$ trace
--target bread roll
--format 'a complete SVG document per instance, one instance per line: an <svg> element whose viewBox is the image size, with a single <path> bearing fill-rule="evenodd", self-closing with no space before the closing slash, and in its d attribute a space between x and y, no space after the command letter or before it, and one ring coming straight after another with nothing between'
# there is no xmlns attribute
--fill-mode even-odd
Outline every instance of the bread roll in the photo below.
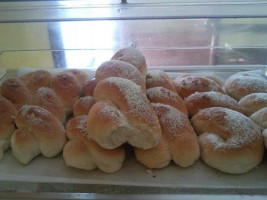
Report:
<svg viewBox="0 0 267 200"><path fill-rule="evenodd" d="M261 109L252 114L250 117L254 122L262 128L265 129L267 129L267 107L265 107Z"/></svg>
<svg viewBox="0 0 267 200"><path fill-rule="evenodd" d="M150 101L150 102L157 103L161 103L163 104L172 106L180 111L184 114L186 115L188 114L187 111L186 106L182 98L175 92L171 91L168 89L161 87L155 87L147 89L147 96Z"/></svg>
<svg viewBox="0 0 267 200"><path fill-rule="evenodd" d="M158 103L156 104L152 103L153 107L159 119L163 136L160 142L155 148L146 150L135 148L135 153L137 160L149 168L161 168L167 166L172 159L177 165L183 167L188 167L192 165L199 157L199 146L197 136L188 119L187 116L182 113L176 109L174 107Z"/></svg>
<svg viewBox="0 0 267 200"><path fill-rule="evenodd" d="M145 94L146 89L145 80L141 75L140 71L130 63L118 60L111 60L103 63L99 66L96 72L95 79L96 77L96 83L97 83L106 78L111 77L119 77L127 79L132 81L141 87L142 90Z"/></svg>
<svg viewBox="0 0 267 200"><path fill-rule="evenodd" d="M92 79L85 81L84 86L83 84L82 94L85 96L93 96L94 92L94 89L96 85L96 81L95 78L92 78Z"/></svg>
<svg viewBox="0 0 267 200"><path fill-rule="evenodd" d="M77 101L76 101L73 108L73 112L74 116L87 115L88 115L89 112L91 108L95 103L95 101L94 97L90 96L84 96L86 97L82 97Z"/></svg>
<svg viewBox="0 0 267 200"><path fill-rule="evenodd" d="M14 119L17 112L17 111L11 102L2 96L0 94L0 162L2 158L4 151L5 151L9 148L10 144L10 140L11 136L15 129L15 126Z"/></svg>
<svg viewBox="0 0 267 200"><path fill-rule="evenodd" d="M19 77L21 81L25 84L26 87L33 95L39 88L44 87L49 87L52 78L52 74L49 72L45 70L38 70L26 74L20 77Z"/></svg>
<svg viewBox="0 0 267 200"><path fill-rule="evenodd" d="M209 79L194 75L189 75L191 76L179 77L179 76L173 81L174 83L174 85L179 96L180 96L183 98L185 98L196 92L200 92L215 91L220 93L225 94L225 93L221 87L215 82L213 80Z"/></svg>
<svg viewBox="0 0 267 200"><path fill-rule="evenodd" d="M89 75L83 71L76 69L71 69L66 71L67 72L71 72L77 79L79 83L80 87L81 91L82 89L82 88L86 81L89 80Z"/></svg>
<svg viewBox="0 0 267 200"><path fill-rule="evenodd" d="M21 107L22 106L28 103L30 99L30 94L28 90L23 83L19 78L14 77L6 80L1 84L1 95L7 99L14 105L16 109L20 109Z"/></svg>
<svg viewBox="0 0 267 200"><path fill-rule="evenodd" d="M244 114L246 114L248 116L252 115L255 112L262 108L267 107L267 93L253 93L248 95L247 95L240 99L240 101L238 103L242 108L244 110Z"/></svg>
<svg viewBox="0 0 267 200"><path fill-rule="evenodd" d="M39 106L49 111L60 120L61 123L64 123L66 119L66 115L64 107L62 103L58 97L53 89L46 87L40 87L33 96L31 101L31 105L34 105Z"/></svg>
<svg viewBox="0 0 267 200"><path fill-rule="evenodd" d="M265 129L262 133L264 141L265 148L267 149L267 129Z"/></svg>
<svg viewBox="0 0 267 200"><path fill-rule="evenodd" d="M148 100L141 90L140 87L131 81L123 78L115 77L111 77L105 79L98 83L94 91L94 96L97 101L109 100L113 102L120 112L125 115L125 119L122 117L116 118L121 115L116 113L115 124L113 121L113 116L108 120L110 125L109 130L105 128L109 125L103 126L103 124L108 123L100 118L98 122L95 117L97 113L95 112L94 105L89 112L87 125L88 131L93 139L96 140L99 145L105 148L112 149L122 144L125 140L132 145L140 148L147 149L154 147L158 144L161 134L160 126L157 117ZM101 136L98 134L102 132L106 133ZM96 139L99 135L100 139ZM116 112L114 110L110 113ZM113 122L115 127L113 129ZM100 141L106 141L103 143Z"/></svg>
<svg viewBox="0 0 267 200"><path fill-rule="evenodd" d="M51 88L54 90L61 101L63 103L67 116L71 114L73 109L74 103L79 99L80 95L80 85L78 79L70 72L62 72L55 76L51 81Z"/></svg>
<svg viewBox="0 0 267 200"><path fill-rule="evenodd" d="M125 153L122 147L115 148L117 149L108 150L101 147L88 136L86 127L87 115L83 115L74 118L69 121L66 127L66 131L69 139L69 141L65 146L63 152L63 157L65 161L66 165L77 168L82 169L88 170L92 170L98 167L98 168L107 173L113 173L118 171L121 167L123 163L125 157Z"/></svg>
<svg viewBox="0 0 267 200"><path fill-rule="evenodd" d="M66 136L64 128L58 119L51 113L45 109L38 106L24 105L19 111L15 118L15 122L19 130L11 136L11 143L12 151L14 155L18 160L24 164L28 164L37 154L37 149L36 144L38 144L38 147L42 155L46 157L53 157L62 151L66 141ZM19 153L17 152L28 152L28 154ZM26 144L28 140L29 144Z"/></svg>
<svg viewBox="0 0 267 200"><path fill-rule="evenodd" d="M162 87L167 89L171 91L176 93L176 90L174 86L171 78L163 71L155 70L156 71L151 71L147 73L146 80L146 85L147 89L155 87Z"/></svg>
<svg viewBox="0 0 267 200"><path fill-rule="evenodd" d="M127 62L131 64L137 68L140 72L143 78L145 79L147 71L147 66L145 58L142 52L138 49L130 47L121 49L118 52L117 51L111 59L114 60L119 60Z"/></svg>
<svg viewBox="0 0 267 200"><path fill-rule="evenodd" d="M236 100L227 95L219 93L220 92L209 91L211 92L197 92L184 99L185 104L189 113L190 118L191 117L201 110L206 108L215 107L223 107L232 109L237 111L243 113L243 111L241 107L237 102Z"/></svg>
<svg viewBox="0 0 267 200"><path fill-rule="evenodd" d="M199 135L199 141L201 152L201 158L206 164L223 172L234 174L239 174L248 172L258 165L262 160L264 152L263 140L262 138L260 129L246 116L240 113L227 108L215 107L204 109L197 113L191 120L193 126L195 130Z"/></svg>
<svg viewBox="0 0 267 200"><path fill-rule="evenodd" d="M267 80L262 77L261 75L252 73L236 73L228 78L225 82L225 90L228 95L232 97L238 101L243 97L249 94L256 93L266 93L267 91Z"/></svg>

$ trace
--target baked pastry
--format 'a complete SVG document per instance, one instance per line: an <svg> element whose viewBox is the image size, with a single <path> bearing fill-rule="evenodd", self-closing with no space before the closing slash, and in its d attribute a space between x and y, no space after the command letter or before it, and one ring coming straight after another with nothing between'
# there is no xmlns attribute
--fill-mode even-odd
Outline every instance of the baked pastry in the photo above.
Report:
<svg viewBox="0 0 267 200"><path fill-rule="evenodd" d="M210 91L208 92L197 92L184 99L185 104L190 116L191 117L201 110L206 108L215 107L223 107L232 109L237 111L243 113L243 111L241 107L237 102L236 100L227 95L219 93L219 92Z"/></svg>
<svg viewBox="0 0 267 200"><path fill-rule="evenodd" d="M87 115L89 112L91 108L95 103L95 101L94 97L90 96L86 96L82 97L78 100L75 103L73 109L73 114L74 116Z"/></svg>
<svg viewBox="0 0 267 200"><path fill-rule="evenodd" d="M194 164L194 163L199 157L199 146L197 136L188 119L186 115L185 115L175 108L171 106L158 103L152 103L154 109L158 117L161 126L162 134L162 138L159 144L155 148L149 149L144 150L144 149L135 148L135 153L137 160L149 168L162 168L168 165L172 159L178 166L184 167L188 167Z"/></svg>
<svg viewBox="0 0 267 200"><path fill-rule="evenodd" d="M20 79L24 84L29 91L33 94L40 88L43 87L49 87L52 78L52 74L49 72L45 70L38 70L26 74L18 78L20 78Z"/></svg>
<svg viewBox="0 0 267 200"><path fill-rule="evenodd" d="M176 93L176 90L173 84L172 80L164 71L156 70L155 71L151 71L147 73L146 80L146 87L147 89L155 87L162 87L167 89L171 91Z"/></svg>
<svg viewBox="0 0 267 200"><path fill-rule="evenodd" d="M87 128L89 134L98 144L104 148L111 149L115 148L127 141L129 143L133 146L145 149L148 149L156 146L160 140L161 132L159 122L156 115L144 93L142 92L140 87L130 80L118 77L111 77L105 79L98 83L94 91L94 97L97 102L91 109L88 115ZM112 101L108 103L102 102L106 100Z"/></svg>
<svg viewBox="0 0 267 200"><path fill-rule="evenodd" d="M263 130L262 134L263 136L265 148L267 149L267 129L266 129L264 130Z"/></svg>
<svg viewBox="0 0 267 200"><path fill-rule="evenodd" d="M51 89L53 89L56 93L59 98L63 104L67 115L68 116L72 113L73 107L75 102L79 99L80 95L80 84L78 80L75 75L74 75L70 72L66 71L58 74L51 80Z"/></svg>
<svg viewBox="0 0 267 200"><path fill-rule="evenodd" d="M58 97L53 89L46 87L40 87L33 96L31 100L30 104L33 105L39 106L49 111L60 120L61 123L64 123L66 119L66 115L64 107L61 101Z"/></svg>
<svg viewBox="0 0 267 200"><path fill-rule="evenodd" d="M267 129L267 106L265 107L261 109L260 109L251 115L250 118L258 125L263 129Z"/></svg>
<svg viewBox="0 0 267 200"><path fill-rule="evenodd" d="M66 71L67 72L71 72L77 79L79 83L80 87L81 91L82 89L82 88L86 81L89 80L89 75L83 71L76 69L71 69Z"/></svg>
<svg viewBox="0 0 267 200"><path fill-rule="evenodd" d="M130 63L118 60L109 60L111 61L107 61L101 64L96 71L95 78L97 83L106 78L111 77L119 77L127 79L132 81L141 87L142 90L145 94L146 89L145 80L141 75L140 71Z"/></svg>
<svg viewBox="0 0 267 200"><path fill-rule="evenodd" d="M66 136L64 128L60 122L55 116L45 109L38 106L24 105L18 112L15 119L15 123L18 128L13 134L11 138L11 142L12 152L15 157L23 164L27 164L35 157L40 153L46 157L53 157L62 151L66 141Z"/></svg>
<svg viewBox="0 0 267 200"><path fill-rule="evenodd" d="M226 93L238 101L243 97L249 94L256 93L266 93L267 91L267 80L260 75L258 74L246 72L248 73L237 73L229 77L225 82L225 89Z"/></svg>
<svg viewBox="0 0 267 200"><path fill-rule="evenodd" d="M221 87L214 81L210 79L201 77L202 76L191 75L187 75L189 76L178 76L173 82L177 92L180 97L185 98L196 92L202 92L213 91L225 94L225 93Z"/></svg>
<svg viewBox="0 0 267 200"><path fill-rule="evenodd" d="M80 115L82 116L75 117L69 121L66 127L67 136L70 139L65 146L63 152L63 157L67 166L73 167L86 170L92 170L98 168L107 173L113 173L119 171L123 163L125 157L125 153L123 147L119 147L115 149L109 150L105 149L101 147L94 141L89 137L87 133L86 127L87 115Z"/></svg>
<svg viewBox="0 0 267 200"><path fill-rule="evenodd" d="M126 48L124 48L119 50L119 51L115 53L111 59L114 60L119 60L127 62L131 64L137 68L140 72L143 78L145 79L147 71L147 66L145 58L142 52L138 49L130 47Z"/></svg>
<svg viewBox="0 0 267 200"><path fill-rule="evenodd" d="M29 102L30 98L30 92L19 78L14 77L6 80L1 84L1 95L7 99L14 105L16 109L20 109L21 107Z"/></svg>
<svg viewBox="0 0 267 200"><path fill-rule="evenodd" d="M239 174L248 172L258 165L262 160L264 152L263 140L262 138L261 131L257 125L250 119L244 115L231 109L218 107L214 107L201 110L192 117L191 121L195 130L199 135L199 141L202 159L206 164L223 172L234 174Z"/></svg>
<svg viewBox="0 0 267 200"><path fill-rule="evenodd" d="M11 136L15 129L15 126L14 119L17 112L17 111L13 104L8 100L2 96L0 94L0 162L1 160L4 152L9 148L10 144L10 140Z"/></svg>
<svg viewBox="0 0 267 200"><path fill-rule="evenodd" d="M92 78L92 79L85 81L84 86L83 84L82 94L85 96L93 96L94 90L95 87L97 83L96 82L95 78Z"/></svg>
<svg viewBox="0 0 267 200"><path fill-rule="evenodd" d="M242 108L244 111L244 115L245 113L248 117L249 116L258 110L262 108L267 107L267 93L254 93L247 95L241 98L238 103Z"/></svg>

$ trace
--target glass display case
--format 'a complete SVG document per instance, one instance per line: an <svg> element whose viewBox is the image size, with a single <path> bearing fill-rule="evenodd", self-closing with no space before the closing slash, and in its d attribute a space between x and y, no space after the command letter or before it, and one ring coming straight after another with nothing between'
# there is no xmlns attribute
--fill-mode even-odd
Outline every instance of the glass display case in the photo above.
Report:
<svg viewBox="0 0 267 200"><path fill-rule="evenodd" d="M4 80L19 73L23 73L23 69L32 70L42 68L47 70L71 68L91 70L95 71L101 63L110 59L119 49L127 47L135 47L141 50L145 56L149 70L160 69L169 73L186 72L213 72L225 77L236 72L250 70L257 70L266 76L267 52L267 1L233 0L186 0L166 1L162 0L146 1L132 0L124 1L114 0L86 1L38 1L0 2L0 83ZM173 165L169 166L167 170L156 170L148 171L146 167L136 163L134 158L130 156L125 162L124 168L117 174L108 175L96 170L92 172L86 172L62 167L62 160L60 156L46 162L44 158L35 159L35 164L28 166L18 165L11 155L10 149L0 164L0 199L154 199L267 199L267 167L266 154L261 165L251 172L243 175L228 175L209 168L200 161L190 169L183 169ZM10 168L10 162L15 165ZM47 166L42 163L47 162Z"/></svg>

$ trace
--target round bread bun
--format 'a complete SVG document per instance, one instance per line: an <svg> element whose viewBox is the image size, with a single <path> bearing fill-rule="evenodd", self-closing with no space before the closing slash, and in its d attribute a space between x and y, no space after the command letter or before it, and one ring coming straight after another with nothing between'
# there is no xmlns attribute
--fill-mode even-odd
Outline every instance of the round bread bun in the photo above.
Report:
<svg viewBox="0 0 267 200"><path fill-rule="evenodd" d="M38 70L26 74L18 78L20 78L20 79L25 85L29 91L33 94L40 88L43 87L49 87L52 78L52 74L49 72L45 70Z"/></svg>
<svg viewBox="0 0 267 200"><path fill-rule="evenodd" d="M253 121L244 115L240 113L227 108L215 107L204 109L197 113L191 120L193 126L195 130L199 135L199 141L202 160L208 165L223 172L234 174L239 174L248 172L258 165L262 160L264 152L263 140L262 138L261 131Z"/></svg>
<svg viewBox="0 0 267 200"><path fill-rule="evenodd" d="M262 77L261 75L252 73L236 73L228 78L225 82L225 89L226 93L238 101L245 96L249 94L256 93L266 93L267 91L267 80Z"/></svg>
<svg viewBox="0 0 267 200"><path fill-rule="evenodd" d="M147 98L151 101L149 102L157 103L161 103L163 104L172 106L180 111L184 114L187 115L187 109L185 104L182 98L175 92L174 92L162 87L155 87L147 89Z"/></svg>
<svg viewBox="0 0 267 200"><path fill-rule="evenodd" d="M151 71L147 73L146 80L146 87L147 89L155 87L162 87L167 89L171 91L176 93L176 90L173 84L172 80L164 71L156 70L155 71Z"/></svg>
<svg viewBox="0 0 267 200"><path fill-rule="evenodd" d="M92 79L85 81L84 86L83 84L82 94L85 96L93 96L94 92L94 89L97 83L96 82L95 78L92 78Z"/></svg>
<svg viewBox="0 0 267 200"><path fill-rule="evenodd" d="M17 111L13 104L8 100L2 96L0 94L0 162L2 158L4 151L5 151L9 148L10 144L10 140L11 136L15 129L15 126L14 119L17 112Z"/></svg>
<svg viewBox="0 0 267 200"><path fill-rule="evenodd" d="M6 80L1 84L1 95L7 99L14 105L16 109L20 109L21 107L29 102L30 98L30 94L28 90L23 83L19 78L14 77Z"/></svg>
<svg viewBox="0 0 267 200"><path fill-rule="evenodd" d="M91 108L95 103L95 101L94 97L90 96L85 96L83 97L82 97L74 104L73 111L74 116L87 115L88 115L89 112Z"/></svg>
<svg viewBox="0 0 267 200"><path fill-rule="evenodd" d="M267 107L265 107L261 109L252 114L250 117L254 122L262 128L265 129L267 129Z"/></svg>
<svg viewBox="0 0 267 200"><path fill-rule="evenodd" d="M255 112L261 109L262 108L267 107L267 93L253 93L248 95L247 95L240 99L238 103L242 108L244 110L244 114L246 114L248 116L252 115Z"/></svg>
<svg viewBox="0 0 267 200"><path fill-rule="evenodd" d="M159 119L162 131L162 138L159 144L155 148L146 150L135 148L135 153L137 160L149 168L162 168L168 165L172 159L177 165L183 167L188 167L194 164L194 162L198 159L200 154L198 141L197 136L188 119L187 116L182 113L178 110L171 106L158 103L152 103L153 107Z"/></svg>
<svg viewBox="0 0 267 200"><path fill-rule="evenodd" d="M145 92L146 90L145 80L142 76L139 70L131 64L130 63L119 60L111 60L103 63L99 66L96 72L95 78L97 83L106 78L111 77L119 77L131 80L132 81L141 87L142 91Z"/></svg>
<svg viewBox="0 0 267 200"><path fill-rule="evenodd" d="M182 98L185 98L196 92L202 92L213 91L225 94L225 93L223 90L217 83L210 79L197 76L193 75L189 75L191 76L185 76L183 77L179 76L173 81L177 92Z"/></svg>
<svg viewBox="0 0 267 200"><path fill-rule="evenodd" d="M215 107L223 107L235 110L242 113L243 112L241 107L237 102L236 100L227 95L219 93L219 92L210 91L208 92L197 92L184 99L185 104L190 116L191 117L201 110L206 108Z"/></svg>
<svg viewBox="0 0 267 200"><path fill-rule="evenodd" d="M70 140L68 142L65 146L63 152L63 157L67 166L75 167L76 168L88 170L92 170L98 167L98 168L107 173L113 173L119 171L123 163L125 156L125 152L122 146L111 150L105 149L101 147L94 141L88 136L87 131L86 125L87 121L87 115L83 115L81 116L75 117L69 121L66 127L67 135Z"/></svg>
<svg viewBox="0 0 267 200"><path fill-rule="evenodd" d="M119 50L119 51L115 53L111 59L114 60L119 60L127 62L131 64L137 68L140 72L142 76L144 79L144 81L146 76L147 70L147 66L145 58L142 52L138 49L130 47L126 48L124 48Z"/></svg>
<svg viewBox="0 0 267 200"><path fill-rule="evenodd" d="M51 81L51 85L50 87L54 90L61 101L63 103L67 116L69 116L72 112L74 104L79 98L80 96L80 87L79 82L75 76L70 72L66 72L68 71L57 74Z"/></svg>
<svg viewBox="0 0 267 200"><path fill-rule="evenodd" d="M31 105L34 105L39 106L49 111L60 120L61 123L64 123L66 119L66 115L63 104L57 96L54 90L50 88L46 87L40 87L33 96L31 100Z"/></svg>
<svg viewBox="0 0 267 200"><path fill-rule="evenodd" d="M53 157L62 151L66 141L66 136L64 128L59 120L51 113L45 109L38 106L24 105L18 112L15 119L15 122L18 129L11 137L11 145L13 154L22 164L27 164L36 156L39 151L46 157Z"/></svg>

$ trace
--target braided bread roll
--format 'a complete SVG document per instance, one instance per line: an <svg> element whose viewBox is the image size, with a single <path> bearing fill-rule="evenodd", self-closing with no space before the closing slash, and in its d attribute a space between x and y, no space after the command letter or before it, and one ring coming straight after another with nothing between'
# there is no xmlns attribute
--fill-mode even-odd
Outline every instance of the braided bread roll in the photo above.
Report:
<svg viewBox="0 0 267 200"><path fill-rule="evenodd" d="M168 165L172 159L177 165L183 167L188 167L194 164L194 163L199 157L199 148L197 136L188 119L188 117L173 107L168 105L164 105L159 103L152 103L154 109L159 119L160 124L162 132L162 138L159 144L155 148L144 150L143 149L135 148L135 153L137 160L149 168L162 168Z"/></svg>
<svg viewBox="0 0 267 200"><path fill-rule="evenodd" d="M201 152L201 158L206 164L223 172L234 174L246 173L258 165L262 160L264 152L263 140L262 138L260 129L247 117L240 113L227 108L215 107L202 110L195 115L190 119L195 130L199 135L199 141Z"/></svg>
<svg viewBox="0 0 267 200"><path fill-rule="evenodd" d="M23 164L27 164L35 157L40 153L46 157L51 157L55 156L62 151L66 141L66 136L64 128L60 122L55 116L45 109L38 106L24 105L19 111L16 116L15 121L16 125L18 128L13 134L11 138L11 142L12 152L15 157Z"/></svg>
<svg viewBox="0 0 267 200"><path fill-rule="evenodd" d="M65 146L63 152L63 157L65 161L66 165L80 169L91 170L98 168L107 173L113 173L118 171L121 167L123 163L125 156L124 148L120 147L116 148L117 149L108 150L101 147L94 141L89 137L87 133L86 127L87 115L81 115L70 120L66 126L66 130L68 138L70 139Z"/></svg>
<svg viewBox="0 0 267 200"><path fill-rule="evenodd" d="M95 103L95 101L94 97L90 96L83 96L85 97L81 97L80 99L75 102L73 109L73 114L75 117L78 116L84 115L88 115L89 112L92 107Z"/></svg>
<svg viewBox="0 0 267 200"><path fill-rule="evenodd" d="M15 126L14 119L17 112L17 111L13 104L8 100L2 96L0 94L0 162L2 158L4 151L5 151L9 148L10 144L10 140L11 136L15 129Z"/></svg>
<svg viewBox="0 0 267 200"><path fill-rule="evenodd" d="M98 144L104 148L111 149L115 148L127 141L129 143L133 146L145 149L151 148L157 145L161 136L161 132L159 122L156 115L144 93L142 92L140 87L130 80L118 77L111 77L103 80L98 83L94 91L94 96L97 101L104 101L109 100L115 105L106 105L102 107L101 103L97 102L91 109L88 115L87 130L91 138L95 140ZM97 117L102 111L108 117ZM110 113L109 110L113 110Z"/></svg>

